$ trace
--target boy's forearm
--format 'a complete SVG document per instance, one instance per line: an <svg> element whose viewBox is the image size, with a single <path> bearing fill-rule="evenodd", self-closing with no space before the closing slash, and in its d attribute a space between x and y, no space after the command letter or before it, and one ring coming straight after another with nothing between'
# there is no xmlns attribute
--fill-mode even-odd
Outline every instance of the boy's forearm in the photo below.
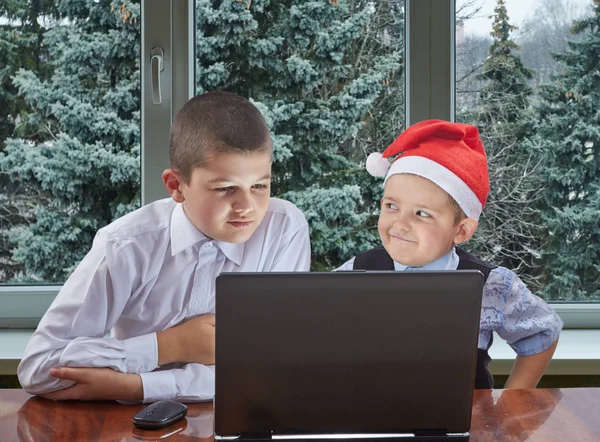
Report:
<svg viewBox="0 0 600 442"><path fill-rule="evenodd" d="M180 339L178 335L179 331L178 327L174 327L169 329L161 331L157 333L158 357L158 366L177 362L181 362L183 358L180 356L179 345Z"/></svg>
<svg viewBox="0 0 600 442"><path fill-rule="evenodd" d="M543 352L535 355L527 356L517 356L509 377L504 388L535 388L546 369L555 351L558 341L558 339L552 346Z"/></svg>
<svg viewBox="0 0 600 442"><path fill-rule="evenodd" d="M76 382L69 387L49 393L42 394L43 397L54 400L107 400L140 401L144 399L144 393L142 380L139 374L127 374L118 372L108 368L81 368L61 367L53 368L50 372L51 376L60 379Z"/></svg>
<svg viewBox="0 0 600 442"><path fill-rule="evenodd" d="M157 333L158 353L158 365L162 365L176 362L181 363L199 363L205 365L213 365L215 357L215 317L212 313L196 317L186 321L174 327Z"/></svg>
<svg viewBox="0 0 600 442"><path fill-rule="evenodd" d="M65 345L64 340L43 331L34 334L25 352L17 371L22 387L30 394L42 394L71 386L71 382L53 377L49 375L50 370L55 367L108 368L125 373L144 372L156 368L156 360L149 356L149 344L142 343L144 337L137 337L120 340L111 337L93 338L79 336L77 340L72 340ZM149 339L144 340L149 343L153 341Z"/></svg>

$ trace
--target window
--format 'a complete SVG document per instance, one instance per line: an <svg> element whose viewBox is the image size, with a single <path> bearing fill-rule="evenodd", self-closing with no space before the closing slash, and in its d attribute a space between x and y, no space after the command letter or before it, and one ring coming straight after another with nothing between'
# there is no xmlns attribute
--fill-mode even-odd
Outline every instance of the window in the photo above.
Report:
<svg viewBox="0 0 600 442"><path fill-rule="evenodd" d="M87 252L98 229L138 207L140 202L140 5L132 2L97 1L84 3L71 1L40 2L35 9L25 0L7 3L0 8L0 66L0 177L0 284L37 284L62 283Z"/></svg>
<svg viewBox="0 0 600 442"><path fill-rule="evenodd" d="M597 72L597 44L589 46L599 31L583 17L598 17L599 9L586 0L517 1L505 0L487 0L479 2L458 1L456 19L456 120L477 125L480 129L490 165L491 192L476 238L470 245L482 257L516 270L529 287L547 300L555 302L600 302L600 226L597 215L600 204L600 165L597 154L600 143L595 115L590 106L600 95L595 78Z"/></svg>
<svg viewBox="0 0 600 442"><path fill-rule="evenodd" d="M329 269L376 240L376 216L381 182L366 175L362 165L368 152L383 150L406 125L430 117L476 122L485 136L503 125L485 120L481 97L487 81L479 77L490 48L491 20L486 31L472 32L472 23L493 12L494 1L418 0L291 2L281 9L278 3L196 0L169 2L154 0L116 2L96 0L84 6L72 0L64 0L39 14L34 27L8 5L0 6L0 66L0 118L0 327L34 327L71 269L88 249L95 231L115 217L148 202L167 196L159 175L168 165L168 130L174 114L190 96L214 89L227 89L252 99L265 115L273 135L276 154L273 194L292 200L305 211L312 228L316 270ZM586 187L561 191L566 204L556 206L567 228L578 218L581 227L552 231L545 239L568 238L559 254L549 255L548 241L508 250L515 256L504 257L495 247L479 243L472 245L518 270L532 287L544 281L539 261L560 256L557 268L578 268L599 255L592 246L600 244L597 220L585 210L594 208L591 166L598 163L592 152L599 141L579 139L581 157L534 155L524 188L526 203L519 199L518 212L532 217L543 197L534 185L541 161L556 160L552 167L586 164ZM564 48L564 38L545 44L559 34L544 27L525 33L526 16L539 4L532 0L521 5L520 32L510 34L520 46L523 67L537 70L524 81L530 91L528 119L543 102L540 93L560 64L534 45L543 43L552 50ZM570 327L597 327L599 304L578 304L573 301L598 301L598 268L576 281L568 272L558 283L580 286L543 295L551 300L571 302L555 306ZM565 23L591 11L588 0L552 0L547 8ZM554 128L548 123L536 138L527 139L528 153L537 152ZM583 96L569 95L577 90L562 91L566 103L578 103ZM497 195L514 196L500 190L515 185L501 180ZM518 160L516 169L529 171L529 162ZM30 270L23 270L20 257L31 259ZM46 38L20 38L35 31ZM557 103L546 101L546 117ZM512 4L522 3L506 0L510 24ZM502 161L508 171L509 160L495 157L489 160ZM588 29L568 38L585 38ZM567 15L553 9L565 4ZM55 269L45 275L40 269ZM489 8L476 11L477 4Z"/></svg>
<svg viewBox="0 0 600 442"><path fill-rule="evenodd" d="M220 2L196 0L196 94L214 90L227 90L249 98L260 108L270 128L274 144L274 166L273 195L291 200L306 213L311 229L314 270L329 270L351 258L356 251L368 249L377 242L376 217L379 205L381 182L371 178L363 167L366 155L374 151L383 151L404 127L404 4L403 0L290 2L283 6L277 2L258 2L230 0Z"/></svg>
<svg viewBox="0 0 600 442"><path fill-rule="evenodd" d="M0 10L0 162L0 326L34 327L66 278L87 252L98 229L140 206L140 6L138 2L97 0L85 3L70 1L35 3L22 0L3 4Z"/></svg>

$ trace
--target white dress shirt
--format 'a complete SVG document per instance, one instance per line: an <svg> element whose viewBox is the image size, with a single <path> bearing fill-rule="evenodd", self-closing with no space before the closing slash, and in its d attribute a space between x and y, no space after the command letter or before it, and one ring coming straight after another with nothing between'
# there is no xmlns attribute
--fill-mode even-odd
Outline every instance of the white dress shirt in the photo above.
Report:
<svg viewBox="0 0 600 442"><path fill-rule="evenodd" d="M214 392L214 367L192 363L158 367L158 349L156 333L177 325L189 318L215 311L215 278L223 272L286 271L308 271L310 266L310 250L308 225L301 211L289 202L272 198L263 221L248 241L238 244L219 242L206 237L191 224L180 205L168 198L147 205L119 219L99 230L89 252L63 286L29 342L18 370L19 380L26 391L32 394L43 394L70 386L74 382L50 377L49 370L53 367L108 367L124 373L139 373L142 379L145 403L168 398L189 401L212 400Z"/></svg>

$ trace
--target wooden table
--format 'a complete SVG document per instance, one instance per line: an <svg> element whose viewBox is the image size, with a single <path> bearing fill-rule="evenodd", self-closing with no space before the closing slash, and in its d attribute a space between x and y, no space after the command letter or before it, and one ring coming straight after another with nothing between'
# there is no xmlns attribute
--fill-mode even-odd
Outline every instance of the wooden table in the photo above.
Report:
<svg viewBox="0 0 600 442"><path fill-rule="evenodd" d="M0 390L0 438L1 442L24 441L126 441L167 439L171 441L198 441L204 439L212 439L213 425L212 404L190 404L188 418L160 431L143 431L135 429L131 423L131 418L142 406L102 402L88 403L66 402L53 402L37 397L31 397L21 390ZM574 389L500 390L479 390L475 392L470 442L491 441L504 441L577 442L600 441L600 388Z"/></svg>

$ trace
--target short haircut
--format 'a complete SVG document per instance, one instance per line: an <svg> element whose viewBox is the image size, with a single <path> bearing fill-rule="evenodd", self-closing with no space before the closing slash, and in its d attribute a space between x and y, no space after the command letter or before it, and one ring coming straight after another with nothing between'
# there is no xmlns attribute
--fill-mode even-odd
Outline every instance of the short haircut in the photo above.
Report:
<svg viewBox="0 0 600 442"><path fill-rule="evenodd" d="M264 151L272 154L272 144L268 129L264 119L259 110L248 100L238 95L222 91L204 93L191 99L177 113L170 130L169 151L171 168L177 170L185 183L189 183L193 169L206 165L214 155L222 153L233 153L246 154Z"/></svg>
<svg viewBox="0 0 600 442"><path fill-rule="evenodd" d="M451 195L446 192L445 192L447 196L448 200L448 202L454 214L454 221L455 225L458 225L463 219L467 218L467 216L463 210L457 202Z"/></svg>

